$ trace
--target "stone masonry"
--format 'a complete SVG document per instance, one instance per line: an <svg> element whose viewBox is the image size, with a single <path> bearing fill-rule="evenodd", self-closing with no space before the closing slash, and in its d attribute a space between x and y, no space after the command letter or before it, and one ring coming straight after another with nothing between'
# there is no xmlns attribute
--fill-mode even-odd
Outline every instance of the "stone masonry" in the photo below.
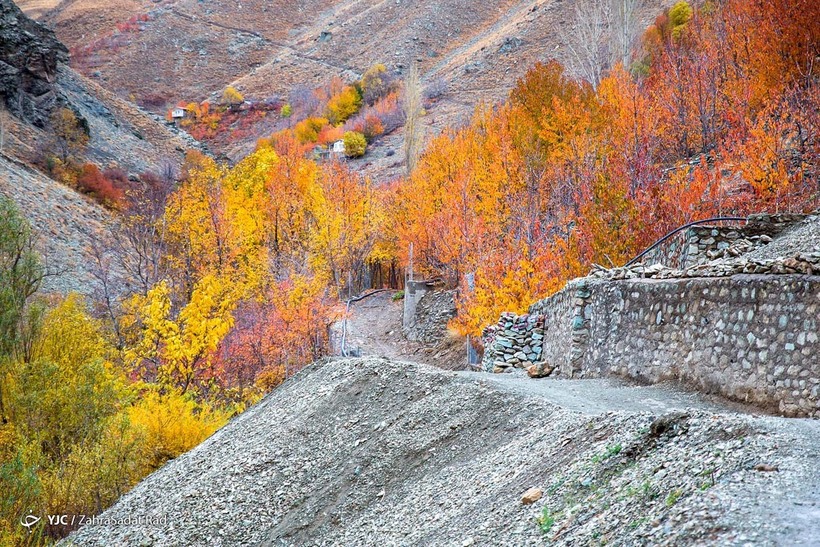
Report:
<svg viewBox="0 0 820 547"><path fill-rule="evenodd" d="M522 318L541 327L542 351L536 363L542 371L556 370L561 376L588 378L613 375L645 383L679 381L696 389L792 416L820 416L820 249L810 241L801 247L815 249L771 260L729 255L680 270L657 264L596 271L588 277L571 281L562 291L532 305L525 316L503 314L499 325L485 329L485 369L501 372L531 364L518 356L519 351L533 348L533 341L519 332ZM728 239L752 241L751 249L766 245L770 236L752 227L742 238L729 233ZM716 251L718 247L698 250L698 254ZM820 222L820 218L811 218L806 222Z"/></svg>
<svg viewBox="0 0 820 547"><path fill-rule="evenodd" d="M544 341L543 316L526 314L520 316L508 312L502 314L499 324L488 327L484 332L482 338L485 349L484 359L482 363L484 370L499 372L514 368L527 368L542 361L541 357Z"/></svg>

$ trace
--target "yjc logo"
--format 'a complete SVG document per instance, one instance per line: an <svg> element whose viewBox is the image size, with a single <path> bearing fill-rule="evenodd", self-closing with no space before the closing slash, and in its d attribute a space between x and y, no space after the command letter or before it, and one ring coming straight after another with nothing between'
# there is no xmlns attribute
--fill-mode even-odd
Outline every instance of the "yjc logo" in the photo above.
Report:
<svg viewBox="0 0 820 547"><path fill-rule="evenodd" d="M30 514L25 517L20 519L21 525L25 527L29 530L29 533L32 533L32 527L38 523L42 518L37 516Z"/></svg>

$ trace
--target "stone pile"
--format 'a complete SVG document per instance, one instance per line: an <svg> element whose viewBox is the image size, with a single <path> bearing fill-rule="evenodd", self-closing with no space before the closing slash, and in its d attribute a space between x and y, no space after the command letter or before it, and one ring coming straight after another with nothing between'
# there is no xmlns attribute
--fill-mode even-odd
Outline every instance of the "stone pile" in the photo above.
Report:
<svg viewBox="0 0 820 547"><path fill-rule="evenodd" d="M406 335L409 340L418 341L429 344L436 344L446 337L448 322L457 315L455 297L456 291L452 290L443 291L438 290L426 293L422 296L417 305L412 326L406 329Z"/></svg>
<svg viewBox="0 0 820 547"><path fill-rule="evenodd" d="M482 336L485 349L484 364L486 369L497 373L504 372L509 372L517 368L527 369L541 362L544 333L544 323L543 316L530 314L518 315L508 312L502 313L498 324L486 328Z"/></svg>
<svg viewBox="0 0 820 547"><path fill-rule="evenodd" d="M757 260L742 256L705 263L681 270L658 264L650 265L638 264L628 267L608 269L598 268L590 273L589 277L596 279L621 280L628 279L664 279L710 277L726 277L739 274L756 274L789 275L799 274L810 275L820 275L820 250L804 253L796 253L791 256L772 259L763 259Z"/></svg>
<svg viewBox="0 0 820 547"><path fill-rule="evenodd" d="M738 257L771 242L772 238L766 234L758 236L753 236L749 238L738 239L731 243L725 242L719 243L715 249L706 251L705 255L710 260Z"/></svg>

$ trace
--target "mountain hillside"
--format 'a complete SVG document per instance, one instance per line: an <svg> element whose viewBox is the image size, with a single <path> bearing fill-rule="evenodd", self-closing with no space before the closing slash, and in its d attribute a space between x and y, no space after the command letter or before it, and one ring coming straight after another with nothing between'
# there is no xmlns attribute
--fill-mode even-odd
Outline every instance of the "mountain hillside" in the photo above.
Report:
<svg viewBox="0 0 820 547"><path fill-rule="evenodd" d="M49 10L43 9L43 0L17 0L24 10L55 28L57 35L72 48L74 66L108 89L160 113L179 102L200 101L221 92L227 85L234 85L249 98L287 97L295 88L320 86L336 75L351 81L377 62L401 74L414 62L420 65L423 85L436 85L445 91L424 118L432 133L467 119L477 105L504 99L518 78L535 62L556 58L573 66L568 40L576 40L578 12L574 3L557 0L495 0L479 3L462 0L385 1L369 0L302 0L297 2L169 0L160 2L116 1L112 7L97 0L55 1ZM670 1L650 0L639 4L630 32L636 36ZM265 135L266 128L261 126L250 141ZM382 172L388 162L376 162Z"/></svg>
<svg viewBox="0 0 820 547"><path fill-rule="evenodd" d="M43 288L45 292L57 292L65 294L72 291L89 294L94 288L92 248L111 219L110 213L92 201L20 162L0 154L0 194L14 200L34 227L38 248L44 257L49 275L45 280Z"/></svg>
<svg viewBox="0 0 820 547"><path fill-rule="evenodd" d="M143 172L155 170L164 162L179 166L186 151L201 146L186 134L168 126L163 120L141 109L83 76L68 66L67 48L58 41L50 30L26 17L11 0L0 0L0 18L3 24L0 30L0 192L16 201L39 237L40 250L47 261L50 273L60 273L48 278L45 285L46 290L92 292L95 286L89 272L91 248L112 215L95 202L45 174L45 152L54 142L53 114L61 109L69 110L79 120L88 139L79 161L92 163L103 169L118 169L133 181Z"/></svg>

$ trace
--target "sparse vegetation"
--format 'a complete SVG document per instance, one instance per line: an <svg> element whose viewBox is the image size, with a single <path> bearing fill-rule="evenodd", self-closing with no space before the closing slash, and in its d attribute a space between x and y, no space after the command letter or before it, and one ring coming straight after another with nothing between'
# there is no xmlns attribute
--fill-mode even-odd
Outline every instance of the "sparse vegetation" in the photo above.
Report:
<svg viewBox="0 0 820 547"><path fill-rule="evenodd" d="M684 493L683 489L678 488L669 492L666 498L665 503L667 507L671 507L675 505Z"/></svg>
<svg viewBox="0 0 820 547"><path fill-rule="evenodd" d="M549 534L553 527L556 521L556 516L552 514L548 506L545 505L542 510L541 515L537 519L537 523L542 534Z"/></svg>
<svg viewBox="0 0 820 547"><path fill-rule="evenodd" d="M55 110L50 119L53 138L52 151L63 164L75 158L81 157L89 141L89 130L85 121L78 118L72 109L63 107Z"/></svg>
<svg viewBox="0 0 820 547"><path fill-rule="evenodd" d="M600 463L607 460L612 457L618 455L622 450L622 445L619 443L613 445L607 446L605 452L599 455L595 454L592 458L592 463Z"/></svg>

